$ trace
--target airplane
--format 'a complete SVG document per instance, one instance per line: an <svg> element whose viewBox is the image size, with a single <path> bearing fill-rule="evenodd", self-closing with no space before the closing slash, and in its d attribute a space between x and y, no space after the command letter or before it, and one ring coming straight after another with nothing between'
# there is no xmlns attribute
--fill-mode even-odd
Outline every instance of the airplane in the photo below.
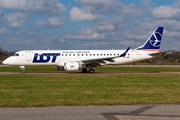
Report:
<svg viewBox="0 0 180 120"><path fill-rule="evenodd" d="M110 65L119 65L133 63L133 62L151 59L163 53L169 52L170 51L161 52L159 51L164 27L157 27L143 45L134 49L130 49L130 47L129 47L125 50L25 50L16 52L14 55L9 57L3 61L4 66L5 65L11 65L20 66L21 70L21 73L25 73L25 66L42 66L46 65L53 66L57 66L57 69L60 70L72 71L75 70L82 70L82 73L93 73L96 71L92 68L99 66Z"/></svg>

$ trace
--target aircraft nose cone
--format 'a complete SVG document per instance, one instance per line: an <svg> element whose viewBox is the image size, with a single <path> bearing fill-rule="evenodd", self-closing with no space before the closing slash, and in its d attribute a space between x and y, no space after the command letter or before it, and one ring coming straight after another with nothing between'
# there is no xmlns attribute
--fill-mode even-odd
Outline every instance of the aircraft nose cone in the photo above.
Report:
<svg viewBox="0 0 180 120"><path fill-rule="evenodd" d="M8 60L7 59L3 61L3 64L6 65L8 64Z"/></svg>

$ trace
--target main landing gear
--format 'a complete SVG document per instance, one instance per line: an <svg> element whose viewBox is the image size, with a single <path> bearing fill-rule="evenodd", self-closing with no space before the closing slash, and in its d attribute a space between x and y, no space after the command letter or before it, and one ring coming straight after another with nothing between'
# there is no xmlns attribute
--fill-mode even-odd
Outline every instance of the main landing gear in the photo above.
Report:
<svg viewBox="0 0 180 120"><path fill-rule="evenodd" d="M83 68L82 71L82 73L88 73L86 72L93 73L95 72L93 68L91 68L88 70L85 68Z"/></svg>

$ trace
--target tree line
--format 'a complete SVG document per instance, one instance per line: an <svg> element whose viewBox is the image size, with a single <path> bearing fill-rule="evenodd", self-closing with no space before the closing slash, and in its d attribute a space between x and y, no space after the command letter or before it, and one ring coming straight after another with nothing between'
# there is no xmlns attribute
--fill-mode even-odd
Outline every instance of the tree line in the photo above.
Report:
<svg viewBox="0 0 180 120"><path fill-rule="evenodd" d="M136 62L132 64L147 65L167 65L165 64L170 65L180 65L180 52L178 51L173 51L175 52L171 52L167 54L159 56L155 58L148 60L137 62ZM4 60L8 57L14 54L15 52L13 51L3 50L1 46L0 49L0 64L1 64L3 60Z"/></svg>
<svg viewBox="0 0 180 120"><path fill-rule="evenodd" d="M16 52L5 50L3 50L1 46L0 49L0 65L1 63L1 62L7 58L8 57L14 54Z"/></svg>

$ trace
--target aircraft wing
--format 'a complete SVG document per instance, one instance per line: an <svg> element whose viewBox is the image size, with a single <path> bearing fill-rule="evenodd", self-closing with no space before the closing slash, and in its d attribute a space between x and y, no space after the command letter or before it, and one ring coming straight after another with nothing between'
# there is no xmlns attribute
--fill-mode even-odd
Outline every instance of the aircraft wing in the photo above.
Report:
<svg viewBox="0 0 180 120"><path fill-rule="evenodd" d="M159 56L160 54L160 56L164 55L169 52L174 52L174 50L167 50L169 51L165 51L156 53L151 53L148 55L155 56Z"/></svg>
<svg viewBox="0 0 180 120"><path fill-rule="evenodd" d="M92 67L99 66L104 63L109 62L116 62L113 60L114 58L125 57L128 52L130 48L131 47L128 47L125 52L118 56L108 57L99 58L91 59L81 60L81 62L87 65L91 65Z"/></svg>

